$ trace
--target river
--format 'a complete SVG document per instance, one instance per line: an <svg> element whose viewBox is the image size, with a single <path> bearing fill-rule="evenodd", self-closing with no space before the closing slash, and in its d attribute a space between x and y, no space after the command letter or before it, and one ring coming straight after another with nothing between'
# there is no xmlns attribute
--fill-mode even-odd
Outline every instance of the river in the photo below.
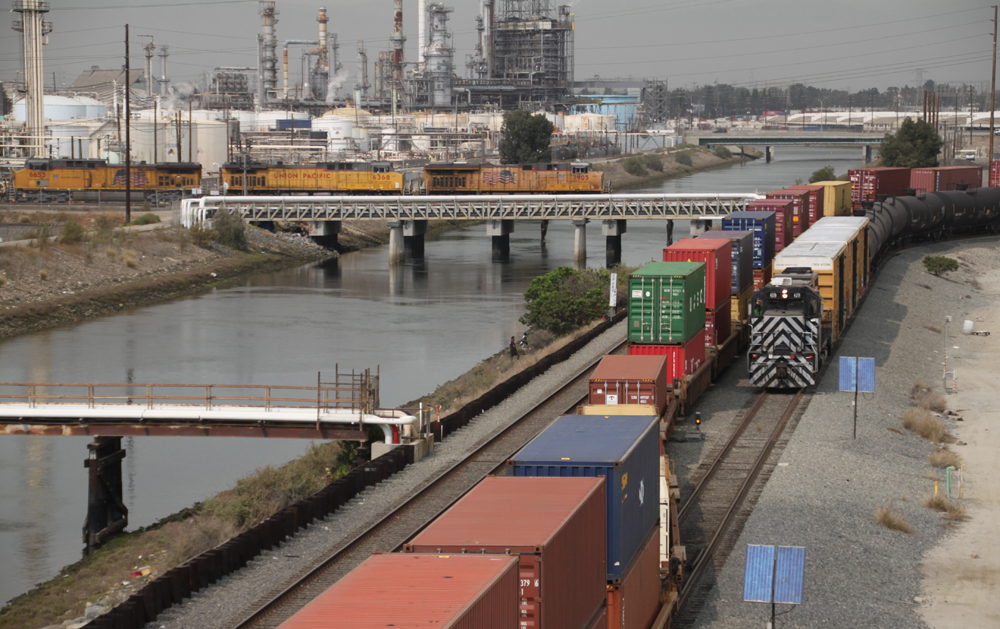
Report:
<svg viewBox="0 0 1000 629"><path fill-rule="evenodd" d="M428 238L425 258L390 269L385 246L348 254L334 261L250 278L198 296L14 338L0 344L0 381L274 384L309 385L320 371L332 374L335 362L345 369L381 368L381 400L384 406L400 405L469 370L522 331L523 292L532 278L573 261L573 226L552 220L544 248L536 224L516 225L508 263L493 263L485 226L469 227ZM58 574L61 568L80 559L81 529L86 513L87 475L83 466L88 438L1 436L0 447L0 601L5 601ZM233 485L238 478L263 465L279 465L304 453L308 443L292 440L144 437L125 439L124 484L131 530L151 523ZM860 149L840 150L779 147L774 163L760 161L663 182L643 192L765 192L791 184L830 164L839 173L861 165ZM630 221L623 242L623 263L635 265L658 259L666 240L663 222ZM604 240L598 223L588 227L589 265L604 264ZM682 221L675 230L675 238L685 237L688 228Z"/></svg>

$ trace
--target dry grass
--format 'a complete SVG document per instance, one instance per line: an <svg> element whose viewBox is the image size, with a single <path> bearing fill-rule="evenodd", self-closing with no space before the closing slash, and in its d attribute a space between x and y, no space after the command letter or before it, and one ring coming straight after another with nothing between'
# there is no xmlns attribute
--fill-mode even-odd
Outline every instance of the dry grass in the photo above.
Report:
<svg viewBox="0 0 1000 629"><path fill-rule="evenodd" d="M934 443L941 443L945 438L945 427L943 422L933 416L928 410L917 408L911 408L906 410L901 418L903 427Z"/></svg>
<svg viewBox="0 0 1000 629"><path fill-rule="evenodd" d="M135 251L130 249L121 251L120 261L128 267L131 268L136 268L138 265L138 259L137 255Z"/></svg>
<svg viewBox="0 0 1000 629"><path fill-rule="evenodd" d="M958 453L942 448L931 453L928 458L928 462L931 466L942 469L949 467L959 468L963 464L963 459Z"/></svg>
<svg viewBox="0 0 1000 629"><path fill-rule="evenodd" d="M893 508L892 502L888 505L880 508L876 511L875 518L876 523L885 528L909 534L913 533L912 528L904 516Z"/></svg>
<svg viewBox="0 0 1000 629"><path fill-rule="evenodd" d="M924 382L916 382L911 389L911 398L916 405L929 410L940 413L946 409L946 401L943 395Z"/></svg>
<svg viewBox="0 0 1000 629"><path fill-rule="evenodd" d="M106 247L104 251L107 257L111 259L115 259L118 255L118 251L112 247Z"/></svg>
<svg viewBox="0 0 1000 629"><path fill-rule="evenodd" d="M941 329L935 326L927 324L927 325L922 326L926 329L931 331L935 333L941 333L942 331Z"/></svg>
<svg viewBox="0 0 1000 629"><path fill-rule="evenodd" d="M943 513L947 519L955 521L961 521L967 519L967 512L965 506L957 501L951 500L940 494L927 496L922 501L923 505L927 508L938 511Z"/></svg>
<svg viewBox="0 0 1000 629"><path fill-rule="evenodd" d="M38 275L40 280L44 281L48 279L49 275L48 271L44 269L40 269L42 270L39 270Z"/></svg>

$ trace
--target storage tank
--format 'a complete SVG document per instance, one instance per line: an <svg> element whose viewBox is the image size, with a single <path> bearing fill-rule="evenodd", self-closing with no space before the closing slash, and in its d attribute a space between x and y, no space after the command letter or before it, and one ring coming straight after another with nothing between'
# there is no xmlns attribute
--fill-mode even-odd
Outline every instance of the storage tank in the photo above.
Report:
<svg viewBox="0 0 1000 629"><path fill-rule="evenodd" d="M108 106L101 102L89 97L82 96L78 96L77 99L85 108L86 113L86 117L97 119L104 118L107 114L109 110Z"/></svg>
<svg viewBox="0 0 1000 629"><path fill-rule="evenodd" d="M327 134L328 146L328 150L332 152L338 152L346 150L352 147L351 139L353 138L354 122L350 119L337 116L323 116L312 121L312 129L315 131L325 131Z"/></svg>
<svg viewBox="0 0 1000 629"><path fill-rule="evenodd" d="M50 120L68 120L76 118L88 118L87 105L78 99L55 95L45 95L43 99L43 118ZM14 103L12 113L15 120L24 122L26 118L24 100L22 99Z"/></svg>

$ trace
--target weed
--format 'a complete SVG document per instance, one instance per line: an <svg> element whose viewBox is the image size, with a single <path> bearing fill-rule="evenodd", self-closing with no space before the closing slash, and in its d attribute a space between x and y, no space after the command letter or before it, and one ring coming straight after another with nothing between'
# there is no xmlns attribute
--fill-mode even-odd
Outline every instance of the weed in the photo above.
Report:
<svg viewBox="0 0 1000 629"><path fill-rule="evenodd" d="M928 463L932 466L936 468L944 469L948 467L952 467L959 468L963 462L962 458L958 453L942 448L931 453L928 458Z"/></svg>
<svg viewBox="0 0 1000 629"><path fill-rule="evenodd" d="M74 245L78 244L84 240L86 235L84 230L80 223L75 218L69 217L63 224L60 236L60 241L67 245Z"/></svg>
<svg viewBox="0 0 1000 629"><path fill-rule="evenodd" d="M106 247L104 251L107 257L111 259L115 259L118 255L118 251L112 247Z"/></svg>
<svg viewBox="0 0 1000 629"><path fill-rule="evenodd" d="M692 167L693 165L693 160L691 154L691 152L686 150L676 154L675 158L676 162L685 166Z"/></svg>
<svg viewBox="0 0 1000 629"><path fill-rule="evenodd" d="M30 216L26 215L20 215L17 222L23 224L28 224L32 222L32 220Z"/></svg>
<svg viewBox="0 0 1000 629"><path fill-rule="evenodd" d="M732 154L730 150L724 146L718 146L714 149L713 154L720 159L728 159L732 158Z"/></svg>
<svg viewBox="0 0 1000 629"><path fill-rule="evenodd" d="M941 333L942 331L941 329L935 326L927 324L929 325L927 325L922 326L926 329L935 333Z"/></svg>
<svg viewBox="0 0 1000 629"><path fill-rule="evenodd" d="M961 521L967 519L967 512L964 505L955 501L950 501L945 512L945 517L950 520L957 521Z"/></svg>
<svg viewBox="0 0 1000 629"><path fill-rule="evenodd" d="M659 172L663 172L663 164L662 159L660 156L653 154L647 154L642 157L642 163L645 167Z"/></svg>
<svg viewBox="0 0 1000 629"><path fill-rule="evenodd" d="M43 269L42 269L38 271L39 279L43 281L44 281L48 279L49 274L47 270Z"/></svg>
<svg viewBox="0 0 1000 629"><path fill-rule="evenodd" d="M922 504L927 508L943 512L947 511L949 501L941 494L935 494L924 497L922 500Z"/></svg>
<svg viewBox="0 0 1000 629"><path fill-rule="evenodd" d="M637 156L631 156L622 161L622 166L625 171L630 174L639 177L645 176L647 172L642 160Z"/></svg>
<svg viewBox="0 0 1000 629"><path fill-rule="evenodd" d="M982 288L981 284L980 284L976 278L971 278L968 283L976 290L981 290Z"/></svg>
<svg viewBox="0 0 1000 629"><path fill-rule="evenodd" d="M158 223L161 222L160 217L156 214L148 212L131 221L126 225L135 226L139 226Z"/></svg>
<svg viewBox="0 0 1000 629"><path fill-rule="evenodd" d="M0 288L1 288L6 284L7 280L5 276L6 275L0 274Z"/></svg>
<svg viewBox="0 0 1000 629"><path fill-rule="evenodd" d="M137 253L134 250L128 249L121 251L120 261L128 267L133 269L137 267L138 263Z"/></svg>
<svg viewBox="0 0 1000 629"><path fill-rule="evenodd" d="M926 508L942 512L948 520L966 520L967 514L965 506L957 501L951 500L940 494L927 496L921 501Z"/></svg>
<svg viewBox="0 0 1000 629"><path fill-rule="evenodd" d="M911 526L903 515L894 509L892 502L888 506L881 507L876 511L875 518L876 523L885 528L909 534L913 533Z"/></svg>
<svg viewBox="0 0 1000 629"><path fill-rule="evenodd" d="M916 382L911 389L911 397L916 405L922 408L930 410L939 413L944 411L946 407L946 402L944 396L940 393L932 389L931 385L921 382Z"/></svg>
<svg viewBox="0 0 1000 629"><path fill-rule="evenodd" d="M210 245L212 241L216 239L216 233L214 229L200 224L191 227L190 232L191 239L195 245L204 248Z"/></svg>
<svg viewBox="0 0 1000 629"><path fill-rule="evenodd" d="M906 410L901 418L903 427L934 443L941 443L945 436L945 427L943 422L931 415L927 410L918 408L911 408Z"/></svg>
<svg viewBox="0 0 1000 629"><path fill-rule="evenodd" d="M939 276L943 273L954 271L959 268L959 263L954 259L943 256L924 256L922 262L928 272L937 276Z"/></svg>

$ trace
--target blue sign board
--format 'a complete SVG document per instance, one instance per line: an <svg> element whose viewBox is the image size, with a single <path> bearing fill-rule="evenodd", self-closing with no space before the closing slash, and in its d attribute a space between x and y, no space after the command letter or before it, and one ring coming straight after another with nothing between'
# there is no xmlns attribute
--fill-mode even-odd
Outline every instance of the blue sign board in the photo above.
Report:
<svg viewBox="0 0 1000 629"><path fill-rule="evenodd" d="M842 357L839 362L839 390L849 392L875 393L875 358Z"/></svg>
<svg viewBox="0 0 1000 629"><path fill-rule="evenodd" d="M803 595L805 547L780 547L757 545L748 545L744 589L744 601L751 602L790 604L802 604Z"/></svg>

